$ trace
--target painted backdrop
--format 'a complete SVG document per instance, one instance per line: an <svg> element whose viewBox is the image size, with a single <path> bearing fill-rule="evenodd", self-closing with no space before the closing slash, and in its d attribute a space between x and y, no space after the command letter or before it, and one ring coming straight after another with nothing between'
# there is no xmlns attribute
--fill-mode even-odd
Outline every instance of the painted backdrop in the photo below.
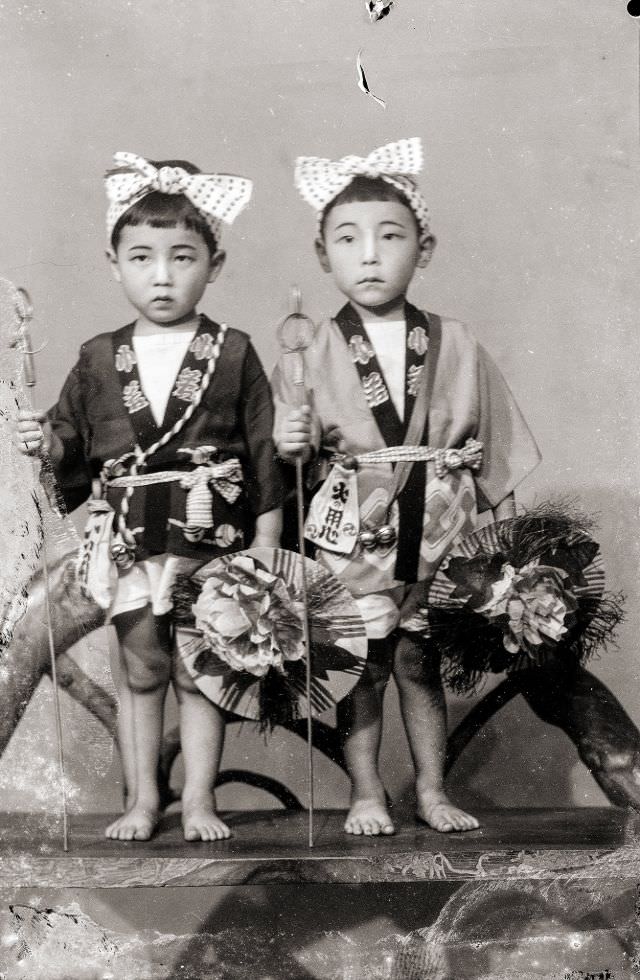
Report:
<svg viewBox="0 0 640 980"><path fill-rule="evenodd" d="M313 216L291 187L296 154L358 155L398 137L421 135L427 152L423 183L439 244L432 265L416 277L412 298L420 306L467 321L497 359L539 441L545 461L519 496L524 504L558 491L579 495L587 509L599 512L610 586L627 592L629 614L616 651L593 666L640 724L637 589L638 532L637 309L640 304L637 239L637 27L620 0L561 0L549 5L506 0L477 4L399 0L388 18L371 25L361 0L281 0L273 4L220 0L112 0L108 3L0 3L0 208L0 274L28 287L36 304L35 343L49 342L39 359L39 403L52 403L83 339L123 324L130 314L104 260L102 176L115 150L130 150L152 158L181 157L208 168L245 174L256 180L254 201L227 236L228 265L205 299L206 312L250 333L268 369L276 358L275 328L286 310L289 284L300 284L307 311L317 318L336 309L341 301L312 254ZM605 800L563 736L540 725L518 699L502 712L466 752L451 778L452 793L467 805L600 804ZM28 752L30 732L42 731L42 742L54 744L48 702L42 692L27 712L2 764L3 808L35 806ZM303 746L280 733L267 746L249 730L230 735L224 763L269 771L302 793ZM66 745L70 766L81 775L75 807L113 809L119 797L117 762L83 767L77 736ZM394 692L390 690L383 758L384 775L395 800L410 794L410 765ZM347 783L330 765L317 762L320 805L346 805ZM222 793L223 806L268 804L258 793L228 789ZM387 102L385 110L357 88L356 55L360 47L370 88ZM81 654L86 662L108 656L109 632L102 631ZM82 730L82 713L63 698L67 731ZM460 718L470 703L451 700L451 721Z"/></svg>

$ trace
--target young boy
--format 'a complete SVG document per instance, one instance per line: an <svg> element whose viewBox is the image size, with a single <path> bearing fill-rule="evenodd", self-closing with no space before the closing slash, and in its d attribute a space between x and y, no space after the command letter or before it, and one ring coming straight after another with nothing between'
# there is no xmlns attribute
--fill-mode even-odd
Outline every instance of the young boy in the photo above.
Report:
<svg viewBox="0 0 640 980"><path fill-rule="evenodd" d="M157 824L159 808L157 777L165 694L171 677L178 698L185 781L181 804L185 839L211 841L231 836L229 829L216 813L213 792L223 745L224 714L201 695L178 661L172 663L171 592L177 573L188 573L214 557L249 545L278 546L281 527L281 489L272 440L273 413L269 385L248 336L196 313L207 285L217 278L226 255L218 246L222 220L230 224L251 196L251 182L238 176L201 174L192 164L180 161L149 162L132 154L118 153L115 170L107 174L109 260L113 274L136 312L136 321L114 332L102 334L85 343L56 405L48 414L21 411L17 426L17 445L28 455L49 452L69 507L76 507L99 487L91 502L84 576L95 598L108 609L120 646L119 737L126 788L126 812L105 830L108 837L121 840L148 840Z"/></svg>
<svg viewBox="0 0 640 980"><path fill-rule="evenodd" d="M383 698L390 672L398 685L401 709L415 767L418 818L441 832L476 829L478 820L454 806L443 791L443 768L446 744L446 711L437 656L427 640L409 631L411 613L453 543L473 528L478 509L492 509L496 520L514 515L513 488L538 464L538 450L498 369L463 324L420 311L407 302L406 293L416 269L426 266L435 247L426 204L413 178L423 165L420 140L412 139L384 146L366 158L346 157L336 163L315 157L297 160L295 185L318 215L317 253L320 263L349 301L334 319L320 327L305 357L308 404L297 410L287 356L280 361L272 380L276 402L276 446L285 461L301 457L325 477L330 452L336 464L312 502L305 530L320 559L353 593L367 626L369 653L367 670L349 698L339 706L338 725L344 735L345 756L352 783L352 799L344 830L353 834L393 834L378 765Z"/></svg>

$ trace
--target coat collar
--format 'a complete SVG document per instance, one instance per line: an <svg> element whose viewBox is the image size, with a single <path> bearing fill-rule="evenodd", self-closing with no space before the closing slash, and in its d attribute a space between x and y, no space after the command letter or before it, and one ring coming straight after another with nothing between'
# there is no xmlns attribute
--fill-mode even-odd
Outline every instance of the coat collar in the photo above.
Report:
<svg viewBox="0 0 640 980"><path fill-rule="evenodd" d="M366 400L386 444L399 445L403 443L414 402L420 376L423 370L429 342L429 318L421 311L405 301L405 407L404 418L400 419L389 393L384 373L361 317L351 304L346 304L335 317L359 376Z"/></svg>
<svg viewBox="0 0 640 980"><path fill-rule="evenodd" d="M180 420L200 389L219 332L220 326L201 314L198 327L179 368L167 405L164 417L160 426L156 423L147 397L142 387L133 341L135 323L130 323L113 334L112 340L115 369L121 386L122 398L139 446L144 450L161 438Z"/></svg>

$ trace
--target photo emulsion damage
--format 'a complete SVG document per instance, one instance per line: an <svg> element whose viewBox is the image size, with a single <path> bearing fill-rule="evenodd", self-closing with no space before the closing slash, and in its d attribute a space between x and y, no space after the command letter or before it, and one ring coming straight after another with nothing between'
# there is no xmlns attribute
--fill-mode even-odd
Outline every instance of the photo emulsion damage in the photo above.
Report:
<svg viewBox="0 0 640 980"><path fill-rule="evenodd" d="M277 5L173 0L39 6L0 4L3 227L0 237L0 445L3 475L0 586L0 977L38 980L255 978L411 980L626 979L640 976L640 671L637 661L639 528L637 382L638 14L633 3L486 4L284 0Z"/></svg>

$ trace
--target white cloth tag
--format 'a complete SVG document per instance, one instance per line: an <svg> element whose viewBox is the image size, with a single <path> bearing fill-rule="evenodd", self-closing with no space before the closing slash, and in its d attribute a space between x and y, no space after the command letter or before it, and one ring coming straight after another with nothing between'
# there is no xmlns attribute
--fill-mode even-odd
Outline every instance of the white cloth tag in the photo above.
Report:
<svg viewBox="0 0 640 980"><path fill-rule="evenodd" d="M344 554L351 554L355 547L359 530L359 515L357 475L354 469L347 469L337 462L332 468L323 485L312 501L305 525L305 537L319 548Z"/></svg>
<svg viewBox="0 0 640 980"><path fill-rule="evenodd" d="M90 505L90 515L87 522L79 577L85 589L102 609L109 609L118 585L118 572L111 555L111 545L113 537L113 523L114 511L101 501Z"/></svg>

